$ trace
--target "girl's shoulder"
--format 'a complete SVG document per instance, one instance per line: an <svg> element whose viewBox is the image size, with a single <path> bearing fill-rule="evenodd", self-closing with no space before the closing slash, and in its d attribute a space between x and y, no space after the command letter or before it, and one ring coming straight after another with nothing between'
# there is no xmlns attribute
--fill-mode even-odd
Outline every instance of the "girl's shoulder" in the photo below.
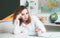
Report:
<svg viewBox="0 0 60 38"><path fill-rule="evenodd" d="M37 16L33 15L31 15L31 18L37 18Z"/></svg>
<svg viewBox="0 0 60 38"><path fill-rule="evenodd" d="M31 16L33 22L40 22L41 23L41 21L39 19L39 17L34 15L35 16Z"/></svg>
<svg viewBox="0 0 60 38"><path fill-rule="evenodd" d="M32 20L37 20L39 18L37 16L33 15L31 17Z"/></svg>
<svg viewBox="0 0 60 38"><path fill-rule="evenodd" d="M34 23L40 21L41 22L38 17L39 16L31 16L31 18Z"/></svg>

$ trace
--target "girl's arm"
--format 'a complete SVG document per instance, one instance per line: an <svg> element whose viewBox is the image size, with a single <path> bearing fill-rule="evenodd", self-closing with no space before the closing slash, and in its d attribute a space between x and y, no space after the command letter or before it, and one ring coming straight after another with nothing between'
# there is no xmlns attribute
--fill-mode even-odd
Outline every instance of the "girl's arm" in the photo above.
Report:
<svg viewBox="0 0 60 38"><path fill-rule="evenodd" d="M19 26L19 20L15 20L14 26L15 24L14 33L16 35L27 35L27 32L23 31L26 30L21 26Z"/></svg>
<svg viewBox="0 0 60 38"><path fill-rule="evenodd" d="M14 27L15 25L14 30L14 34L20 34L19 25L19 20L17 18L14 23Z"/></svg>
<svg viewBox="0 0 60 38"><path fill-rule="evenodd" d="M46 32L46 30L43 23L36 17L35 16L35 21L36 31L35 29L36 32L41 34Z"/></svg>

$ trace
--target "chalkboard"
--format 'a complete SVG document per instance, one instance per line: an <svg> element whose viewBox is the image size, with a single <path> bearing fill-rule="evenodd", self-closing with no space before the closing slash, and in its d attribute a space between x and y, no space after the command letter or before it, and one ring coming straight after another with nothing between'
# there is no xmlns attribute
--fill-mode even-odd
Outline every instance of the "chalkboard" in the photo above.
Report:
<svg viewBox="0 0 60 38"><path fill-rule="evenodd" d="M13 13L16 8L20 5L20 0L0 0L0 20L4 18Z"/></svg>

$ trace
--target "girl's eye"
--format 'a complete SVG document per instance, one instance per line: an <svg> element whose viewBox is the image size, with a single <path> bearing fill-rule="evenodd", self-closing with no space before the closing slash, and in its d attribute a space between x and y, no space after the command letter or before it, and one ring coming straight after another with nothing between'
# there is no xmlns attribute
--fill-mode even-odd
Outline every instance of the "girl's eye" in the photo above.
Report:
<svg viewBox="0 0 60 38"><path fill-rule="evenodd" d="M22 14L22 16L24 15L26 14ZM25 13L28 14L28 13L29 12Z"/></svg>
<svg viewBox="0 0 60 38"><path fill-rule="evenodd" d="M26 14L28 14L27 12Z"/></svg>
<svg viewBox="0 0 60 38"><path fill-rule="evenodd" d="M22 16L24 15L23 13Z"/></svg>

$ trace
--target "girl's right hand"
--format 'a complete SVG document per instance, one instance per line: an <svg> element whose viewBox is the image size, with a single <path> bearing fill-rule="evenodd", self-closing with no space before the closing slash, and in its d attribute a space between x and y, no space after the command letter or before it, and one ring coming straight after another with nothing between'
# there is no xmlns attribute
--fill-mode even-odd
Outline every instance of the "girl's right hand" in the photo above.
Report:
<svg viewBox="0 0 60 38"><path fill-rule="evenodd" d="M21 18L21 14L18 14L16 18L16 19L20 19Z"/></svg>

